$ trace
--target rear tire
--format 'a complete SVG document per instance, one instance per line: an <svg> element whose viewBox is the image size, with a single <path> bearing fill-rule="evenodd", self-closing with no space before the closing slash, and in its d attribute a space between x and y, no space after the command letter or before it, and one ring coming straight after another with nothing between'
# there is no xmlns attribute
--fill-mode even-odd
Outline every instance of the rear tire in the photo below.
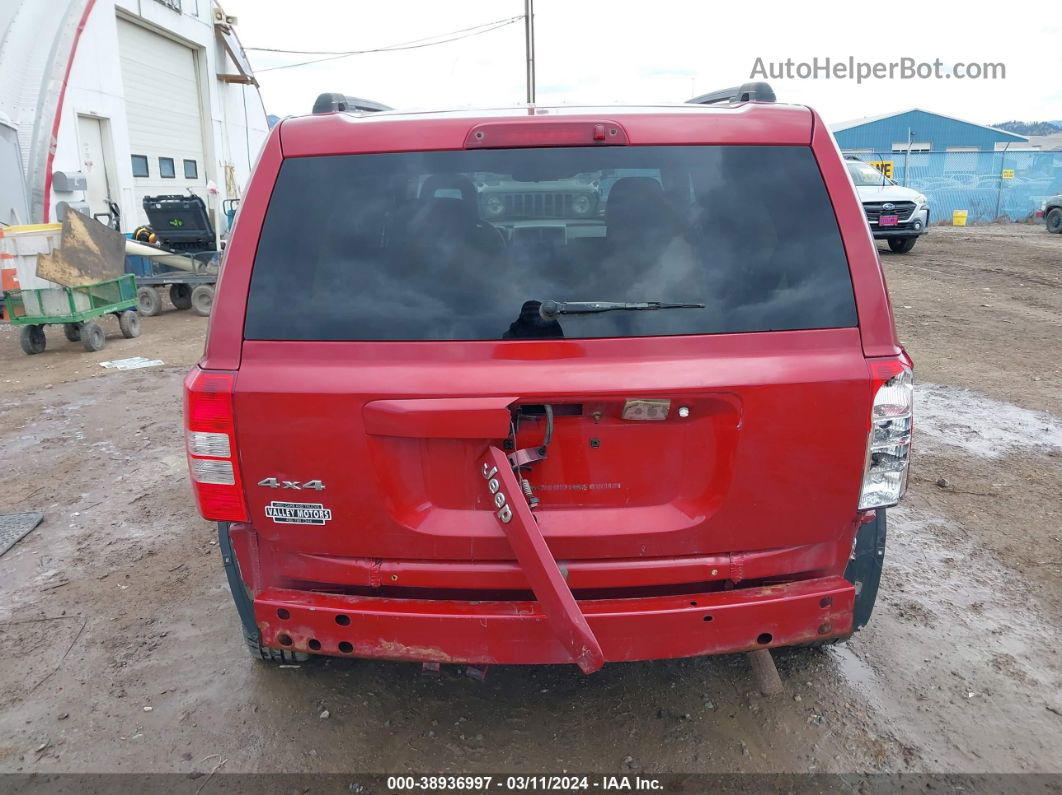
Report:
<svg viewBox="0 0 1062 795"><path fill-rule="evenodd" d="M39 325L28 325L21 328L20 336L20 344L25 354L30 355L35 355L43 352L46 347L46 338L43 326Z"/></svg>
<svg viewBox="0 0 1062 795"><path fill-rule="evenodd" d="M1062 208L1056 207L1049 211L1046 217L1046 223L1047 231L1053 233L1062 234Z"/></svg>
<svg viewBox="0 0 1062 795"><path fill-rule="evenodd" d="M137 312L132 310L127 310L118 314L118 321L121 332L125 338L134 338L139 336L141 331L140 322L140 318Z"/></svg>
<svg viewBox="0 0 1062 795"><path fill-rule="evenodd" d="M80 324L76 323L68 323L64 325L64 334L67 340L71 342L76 342L80 341Z"/></svg>
<svg viewBox="0 0 1062 795"><path fill-rule="evenodd" d="M191 298L192 289L186 284L172 284L169 291L169 295L171 302L176 309L183 310L190 309L192 305Z"/></svg>
<svg viewBox="0 0 1062 795"><path fill-rule="evenodd" d="M301 663L309 660L310 655L306 653L263 647L257 640L245 635L245 640L252 658L259 661L283 664Z"/></svg>
<svg viewBox="0 0 1062 795"><path fill-rule="evenodd" d="M191 310L194 314L205 317L208 317L211 313L215 290L213 285L203 284L194 288L191 293Z"/></svg>
<svg viewBox="0 0 1062 795"><path fill-rule="evenodd" d="M81 328L81 341L86 351L93 352L101 350L105 347L106 341L105 333L102 327L94 321L86 321Z"/></svg>
<svg viewBox="0 0 1062 795"><path fill-rule="evenodd" d="M142 316L157 316L161 311L162 303L161 298L156 288L148 286L143 286L138 289L138 310Z"/></svg>
<svg viewBox="0 0 1062 795"><path fill-rule="evenodd" d="M911 251L915 245L918 237L909 237L905 238L892 238L888 239L889 246L892 252L901 254L905 254Z"/></svg>

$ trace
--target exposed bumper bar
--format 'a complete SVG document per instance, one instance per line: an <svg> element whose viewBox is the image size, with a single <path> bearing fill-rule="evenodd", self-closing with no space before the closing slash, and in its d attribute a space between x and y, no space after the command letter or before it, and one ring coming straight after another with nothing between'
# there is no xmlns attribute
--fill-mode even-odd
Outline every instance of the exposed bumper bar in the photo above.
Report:
<svg viewBox="0 0 1062 795"><path fill-rule="evenodd" d="M549 548L527 503L520 494L518 481L503 451L491 444L481 460L485 491L494 496L495 513L533 590L542 611L549 620L554 636L568 651L570 660L576 663L584 673L593 673L604 664L604 656L599 643L575 599Z"/></svg>
<svg viewBox="0 0 1062 795"><path fill-rule="evenodd" d="M345 596L267 587L254 599L254 614L265 646L322 654L396 660L489 664L572 663L572 654L557 637L538 602L477 602ZM851 633L855 588L841 577L825 577L786 584L691 595L580 601L578 605L601 648L605 661L612 662L707 655L797 644Z"/></svg>

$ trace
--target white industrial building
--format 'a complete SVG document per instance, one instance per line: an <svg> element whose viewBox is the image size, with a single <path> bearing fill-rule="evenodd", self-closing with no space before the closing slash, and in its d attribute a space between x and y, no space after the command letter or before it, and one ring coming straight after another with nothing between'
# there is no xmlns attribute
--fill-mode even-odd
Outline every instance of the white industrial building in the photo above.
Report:
<svg viewBox="0 0 1062 795"><path fill-rule="evenodd" d="M3 0L0 4L0 224L51 223L61 216L63 202L104 219L117 206L123 233L147 221L142 206L143 196L193 192L207 201L218 235L226 230L222 201L239 197L267 132L266 116L254 76L233 28L236 21L211 0Z"/></svg>

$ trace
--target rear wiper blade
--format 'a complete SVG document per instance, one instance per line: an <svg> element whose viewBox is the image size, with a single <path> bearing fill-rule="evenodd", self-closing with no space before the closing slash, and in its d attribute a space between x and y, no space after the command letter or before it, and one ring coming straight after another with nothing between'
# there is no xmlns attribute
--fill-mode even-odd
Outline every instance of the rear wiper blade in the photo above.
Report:
<svg viewBox="0 0 1062 795"><path fill-rule="evenodd" d="M704 303L635 302L588 301L584 302L562 302L549 300L541 302L539 309L540 316L546 320L555 320L557 316L564 314L587 314L611 311L626 311L672 309L695 308L706 308Z"/></svg>

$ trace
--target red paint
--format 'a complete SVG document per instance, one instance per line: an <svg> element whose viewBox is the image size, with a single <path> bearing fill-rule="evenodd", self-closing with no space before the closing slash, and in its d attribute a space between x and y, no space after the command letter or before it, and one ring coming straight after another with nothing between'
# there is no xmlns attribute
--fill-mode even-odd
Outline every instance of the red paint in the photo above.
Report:
<svg viewBox="0 0 1062 795"><path fill-rule="evenodd" d="M852 525L862 481L871 394L867 367L855 329L678 337L550 341L557 358L525 360L512 355L523 342L423 343L316 343L246 341L234 399L243 476L251 485L267 477L325 480L329 507L359 531L345 532L332 525L292 529L254 522L265 545L332 556L448 560L512 560L512 550L490 513L476 509L478 463L488 439L378 436L366 431L363 405L385 399L474 398L502 391L508 403L581 403L583 417L557 416L552 455L536 466L531 480L537 484L623 484L626 504L616 504L616 490L542 491L539 524L556 557L567 560L689 556L812 544L832 540ZM665 397L691 408L690 418L660 423L630 423L620 419L624 401L637 397ZM252 487L248 493L250 516L259 518L276 493ZM540 444L542 428L526 423L520 446ZM599 453L586 440L591 434L602 441ZM281 421L298 432L277 432Z"/></svg>
<svg viewBox="0 0 1062 795"><path fill-rule="evenodd" d="M354 597L269 588L255 598L255 615L265 645L284 649L277 636L284 633L293 641L287 648L309 652L309 639L320 641L322 654L402 660L491 664L570 663L569 650L555 637L545 615L537 602L477 602ZM836 575L775 586L673 596L581 601L579 605L608 662L695 656L789 645L847 634L852 630L853 585ZM353 651L344 654L338 644L350 643ZM280 607L288 611L289 619L277 618ZM344 625L336 622L337 615L350 620Z"/></svg>
<svg viewBox="0 0 1062 795"><path fill-rule="evenodd" d="M731 108L609 109L606 121L592 110L354 116L339 114L289 120L274 128L255 168L226 256L201 368L236 372L231 406L248 522L232 526L234 551L266 645L277 647L282 634L300 651L313 639L330 655L349 642L354 656L461 662L579 662L589 671L606 661L688 656L778 646L849 633L854 589L842 577L862 515L858 510L874 388L903 358L877 254L839 152L817 116L806 108L752 104ZM597 125L616 123L629 144L779 144L812 147L832 199L849 261L859 320L858 328L671 337L443 342L291 342L242 340L245 306L258 235L284 157L464 147L475 131L554 135L560 122L592 139ZM509 433L510 407L545 403L572 409L557 413L549 453L528 475L542 503L531 513L500 447ZM266 505L281 499L324 504L333 514L324 524L279 524L265 517ZM632 398L669 399L672 411L663 423L622 420L623 405ZM518 449L542 444L545 419L526 416L515 441ZM481 472L496 466L512 519L504 523ZM253 485L274 478L281 482L324 481L323 492Z"/></svg>
<svg viewBox="0 0 1062 795"><path fill-rule="evenodd" d="M383 152L462 149L476 125L510 122L521 126L540 124L552 126L559 122L583 125L589 139L593 124L602 123L601 108L558 108L523 116L513 111L473 111L421 114L384 114L359 118L346 113L288 119L273 129L282 139L284 157ZM630 109L607 108L608 119L625 131L629 145L807 145L811 142L813 113L805 107L747 104L735 107L706 108L702 105L672 108ZM247 210L241 204L241 214Z"/></svg>
<svg viewBox="0 0 1062 795"><path fill-rule="evenodd" d="M460 398L417 400L383 400L367 403L363 409L365 432L373 435L423 438L459 438L492 439L508 435L510 420L509 405L517 400L515 396L495 398Z"/></svg>
<svg viewBox="0 0 1062 795"><path fill-rule="evenodd" d="M75 33L60 87L56 110L52 125L51 134L46 162L46 168L44 181L42 223L49 223L50 213L50 196L52 181L52 170L61 121L66 89L76 53L77 47L91 12L95 4L95 0L88 0Z"/></svg>
<svg viewBox="0 0 1062 795"><path fill-rule="evenodd" d="M878 252L844 162L828 129L817 114L814 114L812 146L834 207L847 255L855 293L864 353L868 357L898 356L901 351L896 331L893 313Z"/></svg>
<svg viewBox="0 0 1062 795"><path fill-rule="evenodd" d="M840 543L826 542L820 544L764 550L681 557L558 561L567 573L566 582L576 595L591 591L614 591L655 586L682 586L695 589L709 582L721 587L728 581L739 583L774 578L796 579L834 570L846 560L851 548ZM455 591L530 591L530 584L520 565L514 561L438 561L337 557L271 548L266 552L274 579L320 583L324 588L393 586ZM242 525L230 532L246 535L250 532ZM246 583L253 588L258 584L247 571ZM236 550L240 560L249 560L240 550Z"/></svg>
<svg viewBox="0 0 1062 795"><path fill-rule="evenodd" d="M599 670L604 661L600 646L575 600L542 534L527 502L522 495L518 481L503 452L495 446L489 446L480 461L482 480L480 484L487 510L494 513L534 593L541 611L546 617L554 636L569 654L569 661L576 663L585 674Z"/></svg>
<svg viewBox="0 0 1062 795"><path fill-rule="evenodd" d="M230 234L230 241L224 252L203 357L199 363L204 369L237 370L240 366L245 304L250 281L251 268L257 248L258 231L264 218L273 186L283 158L280 145L280 129L283 124L277 124L272 129L259 155L244 196L241 201L236 223ZM240 227L248 232L239 235Z"/></svg>

